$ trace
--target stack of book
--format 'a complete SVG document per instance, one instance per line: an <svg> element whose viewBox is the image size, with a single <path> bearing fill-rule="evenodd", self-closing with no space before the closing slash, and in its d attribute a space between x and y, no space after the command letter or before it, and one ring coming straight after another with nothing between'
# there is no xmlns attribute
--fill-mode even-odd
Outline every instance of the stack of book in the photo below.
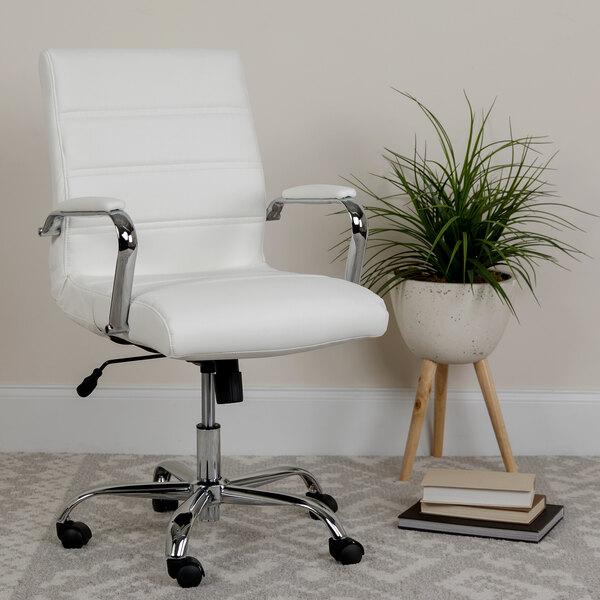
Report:
<svg viewBox="0 0 600 600"><path fill-rule="evenodd" d="M539 542L565 514L563 506L546 503L545 495L535 493L535 474L466 470L453 470L432 468L428 470L422 483L423 491L422 499L399 516L398 526L403 529L411 529L534 542Z"/></svg>

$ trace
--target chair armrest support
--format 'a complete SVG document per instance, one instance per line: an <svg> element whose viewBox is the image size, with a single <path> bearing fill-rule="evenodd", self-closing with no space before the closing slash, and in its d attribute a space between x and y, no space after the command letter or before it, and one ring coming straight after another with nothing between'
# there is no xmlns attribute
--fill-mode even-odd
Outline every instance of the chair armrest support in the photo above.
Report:
<svg viewBox="0 0 600 600"><path fill-rule="evenodd" d="M289 203L312 204L320 204L341 203L347 210L350 218L352 230L347 257L345 275L346 280L359 284L368 236L368 227L367 218L361 205L354 200L356 192L353 188L331 185L307 185L288 189L284 191L281 197L274 200L269 204L266 214L266 221L273 221L280 220L283 206Z"/></svg>
<svg viewBox="0 0 600 600"><path fill-rule="evenodd" d="M118 245L118 251L115 269L109 316L109 321L104 330L110 337L128 333L129 329L128 320L137 250L137 237L134 225L128 214L122 208L125 204L118 200L107 198L78 198L61 203L61 209L51 212L38 232L41 237L61 235L64 218L105 215L111 219L116 229Z"/></svg>

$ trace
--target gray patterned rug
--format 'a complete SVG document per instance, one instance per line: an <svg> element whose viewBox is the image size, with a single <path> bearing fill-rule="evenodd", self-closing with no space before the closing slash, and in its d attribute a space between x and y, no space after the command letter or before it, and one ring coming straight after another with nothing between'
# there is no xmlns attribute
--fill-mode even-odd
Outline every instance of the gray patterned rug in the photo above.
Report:
<svg viewBox="0 0 600 600"><path fill-rule="evenodd" d="M197 523L189 553L199 558L207 573L199 588L181 589L167 575L163 555L167 515L152 512L149 501L106 497L91 499L76 510L73 517L86 521L95 535L84 549L65 551L55 536L54 520L64 501L80 490L106 482L148 480L157 457L126 455L0 454L0 598L8 600L207 599L290 599L565 600L594 600L600 597L600 457L522 457L517 460L520 471L537 473L537 488L552 503L565 504L565 519L539 544L494 540L398 530L395 517L420 497L420 481L429 465L453 468L502 469L497 458L417 458L411 484L397 482L400 459L385 457L224 457L223 474L230 477L276 464L299 464L315 472L326 491L338 498L341 519L349 534L363 543L367 553L359 565L341 566L328 555L328 532L320 522L313 521L300 511L270 507L223 506L219 523ZM301 493L302 485L292 480L271 487Z"/></svg>

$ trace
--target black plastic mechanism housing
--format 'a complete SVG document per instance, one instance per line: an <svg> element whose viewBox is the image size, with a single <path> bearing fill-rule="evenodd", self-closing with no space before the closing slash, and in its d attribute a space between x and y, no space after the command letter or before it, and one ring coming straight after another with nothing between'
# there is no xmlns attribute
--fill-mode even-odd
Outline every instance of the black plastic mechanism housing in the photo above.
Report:
<svg viewBox="0 0 600 600"><path fill-rule="evenodd" d="M215 387L216 403L221 404L237 403L243 401L243 395L242 376L239 370L239 365L238 360L221 360L216 362Z"/></svg>
<svg viewBox="0 0 600 600"><path fill-rule="evenodd" d="M243 398L242 376L239 370L239 363L237 359L230 360L204 361L193 362L200 367L201 373L208 374L214 374L215 395L217 404L226 404L242 402Z"/></svg>

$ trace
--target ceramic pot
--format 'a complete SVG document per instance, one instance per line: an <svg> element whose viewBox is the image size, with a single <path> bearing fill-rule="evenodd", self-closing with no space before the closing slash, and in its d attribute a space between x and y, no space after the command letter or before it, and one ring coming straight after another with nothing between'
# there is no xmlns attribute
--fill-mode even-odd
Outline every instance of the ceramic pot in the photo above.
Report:
<svg viewBox="0 0 600 600"><path fill-rule="evenodd" d="M415 356L443 364L455 364L474 363L484 359L494 350L501 338L511 315L510 310L488 283L474 284L452 284L405 280L390 292L394 312L402 336L409 349ZM516 284L514 277L499 283L509 297Z"/></svg>

